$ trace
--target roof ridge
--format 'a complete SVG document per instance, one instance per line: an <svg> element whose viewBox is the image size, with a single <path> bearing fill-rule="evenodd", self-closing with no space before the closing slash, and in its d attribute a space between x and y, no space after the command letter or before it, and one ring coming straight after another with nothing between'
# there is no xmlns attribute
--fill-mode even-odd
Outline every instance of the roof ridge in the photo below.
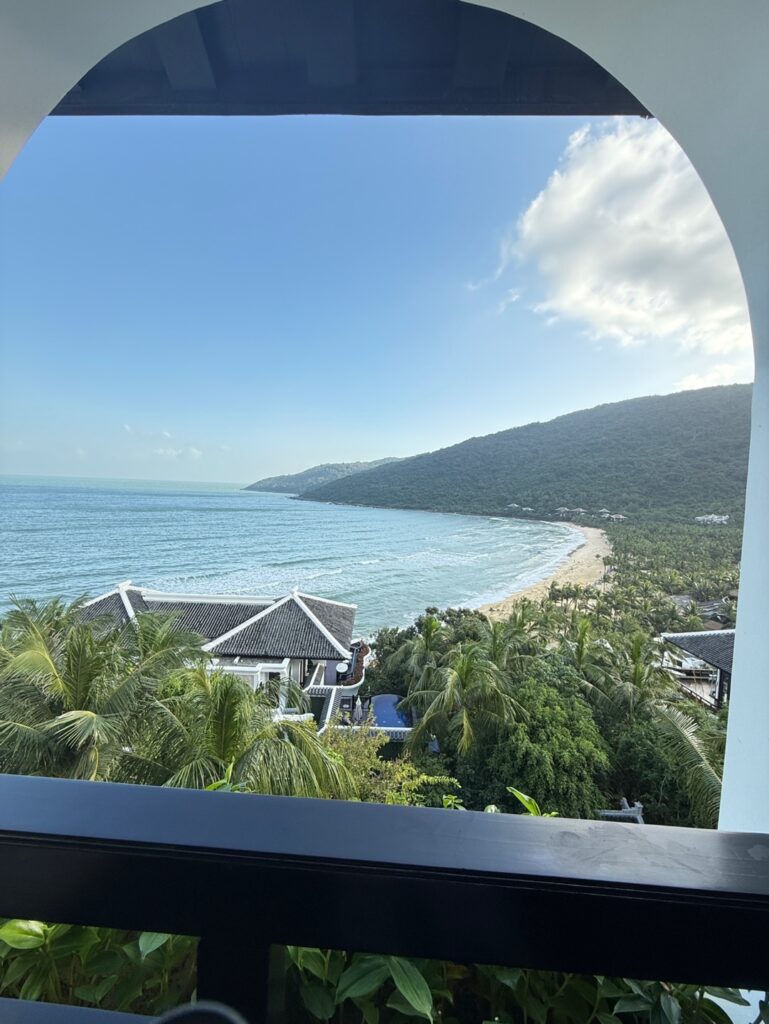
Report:
<svg viewBox="0 0 769 1024"><path fill-rule="evenodd" d="M115 588L109 591L83 602L82 607L84 608L90 606L111 596L117 595L119 591L118 587Z"/></svg>
<svg viewBox="0 0 769 1024"><path fill-rule="evenodd" d="M274 596L258 595L227 595L183 593L171 591L163 591L146 588L133 588L140 591L145 600L152 601L174 601L182 603L208 603L231 604L271 604L278 600Z"/></svg>
<svg viewBox="0 0 769 1024"><path fill-rule="evenodd" d="M136 617L136 612L128 596L127 591L129 588L138 590L138 588L131 588L131 581L127 580L119 584L117 590L125 610L130 620L134 620Z"/></svg>
<svg viewBox="0 0 769 1024"><path fill-rule="evenodd" d="M294 592L302 598L307 598L342 607L357 609L359 605L352 603L343 602L313 594L300 591L298 589Z"/></svg>
<svg viewBox="0 0 769 1024"><path fill-rule="evenodd" d="M670 631L659 634L664 638L674 637L711 636L722 636L735 633L735 628L731 627L720 630L704 630L676 632Z"/></svg>
<svg viewBox="0 0 769 1024"><path fill-rule="evenodd" d="M226 632L220 636L211 640L201 648L205 651L211 651L220 643L230 638L259 620L265 617L292 599L293 595L290 594L285 597L273 603L242 623Z"/></svg>

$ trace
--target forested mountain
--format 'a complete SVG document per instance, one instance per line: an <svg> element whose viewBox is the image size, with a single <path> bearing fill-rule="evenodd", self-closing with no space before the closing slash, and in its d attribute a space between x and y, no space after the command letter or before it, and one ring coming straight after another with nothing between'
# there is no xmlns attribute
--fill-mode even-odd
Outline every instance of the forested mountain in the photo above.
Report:
<svg viewBox="0 0 769 1024"><path fill-rule="evenodd" d="M630 517L689 520L695 515L714 513L741 517L747 468L751 385L733 385L623 401L496 433L359 473L353 484L332 482L303 491L303 499L369 505L497 515L510 514L535 518L565 518L557 509L607 510Z"/></svg>
<svg viewBox="0 0 769 1024"><path fill-rule="evenodd" d="M265 478L250 485L243 489L250 490L292 494L300 494L312 488L335 482L358 472L376 468L399 460L391 458L376 460L377 461L328 464L319 465L298 473Z"/></svg>

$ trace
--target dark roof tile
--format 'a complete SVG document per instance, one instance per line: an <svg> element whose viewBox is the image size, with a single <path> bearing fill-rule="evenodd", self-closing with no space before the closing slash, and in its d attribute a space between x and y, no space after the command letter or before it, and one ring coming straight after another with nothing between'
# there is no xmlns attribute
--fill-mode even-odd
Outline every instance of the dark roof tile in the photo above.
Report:
<svg viewBox="0 0 769 1024"><path fill-rule="evenodd" d="M345 649L349 649L352 639L356 610L354 606L342 605L321 599L300 594L300 599L321 622L325 627Z"/></svg>
<svg viewBox="0 0 769 1024"><path fill-rule="evenodd" d="M718 669L731 673L734 647L734 629L717 631L678 633L669 633L663 634L664 639L697 658Z"/></svg>
<svg viewBox="0 0 769 1024"><path fill-rule="evenodd" d="M208 640L213 640L252 618L267 607L269 603L236 603L209 601L204 602L194 601L172 601L154 600L150 598L146 603L147 610L163 613L179 613L178 624L181 629L198 633Z"/></svg>
<svg viewBox="0 0 769 1024"><path fill-rule="evenodd" d="M327 659L342 659L342 655L307 615L294 598L279 605L256 621L211 648L213 654L228 656Z"/></svg>
<svg viewBox="0 0 769 1024"><path fill-rule="evenodd" d="M127 622L129 617L119 593L106 594L82 607L79 614L82 622L89 622L107 616L111 617L118 625Z"/></svg>

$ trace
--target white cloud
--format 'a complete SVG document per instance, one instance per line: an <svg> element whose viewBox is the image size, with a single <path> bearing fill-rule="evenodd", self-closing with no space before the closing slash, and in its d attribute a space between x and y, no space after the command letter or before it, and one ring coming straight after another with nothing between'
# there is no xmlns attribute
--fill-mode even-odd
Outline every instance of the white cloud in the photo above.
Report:
<svg viewBox="0 0 769 1024"><path fill-rule="evenodd" d="M184 449L168 447L154 448L154 453L159 456L165 458L174 459L178 458L184 454Z"/></svg>
<svg viewBox="0 0 769 1024"><path fill-rule="evenodd" d="M132 428L129 424L125 423L123 425L123 430L128 433L132 433Z"/></svg>
<svg viewBox="0 0 769 1024"><path fill-rule="evenodd" d="M498 313L501 314L505 312L508 307L516 302L520 299L522 292L521 288L510 288L507 292L503 299L499 303L497 309Z"/></svg>
<svg viewBox="0 0 769 1024"><path fill-rule="evenodd" d="M620 119L597 126L587 125L572 135L558 168L500 247L498 277L519 261L529 262L538 268L546 294L533 308L543 315L579 323L590 338L612 340L622 346L663 342L701 357L731 355L736 378L751 379L751 342L743 288L730 244L706 190L678 145L658 122ZM718 374L722 378L728 365L721 362Z"/></svg>
<svg viewBox="0 0 769 1024"><path fill-rule="evenodd" d="M171 439L173 435L168 431L165 430L161 432L161 436L162 436L167 439Z"/></svg>
<svg viewBox="0 0 769 1024"><path fill-rule="evenodd" d="M733 383L740 379L744 379L744 369L732 363L720 363L703 372L689 374L678 382L676 386L678 390L694 389Z"/></svg>
<svg viewBox="0 0 769 1024"><path fill-rule="evenodd" d="M191 445L188 449L189 456L194 459L198 459L203 455L203 451Z"/></svg>

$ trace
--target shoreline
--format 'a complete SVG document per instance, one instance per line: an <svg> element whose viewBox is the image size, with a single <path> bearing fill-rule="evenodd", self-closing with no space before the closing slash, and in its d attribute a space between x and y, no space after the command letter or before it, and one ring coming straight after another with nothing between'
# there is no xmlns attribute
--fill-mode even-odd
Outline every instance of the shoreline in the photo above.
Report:
<svg viewBox="0 0 769 1024"><path fill-rule="evenodd" d="M523 599L539 601L546 597L552 583L586 586L600 582L605 570L603 558L611 553L611 545L604 531L600 528L568 522L560 522L556 525L568 526L583 535L584 539L548 577L513 592L501 600L481 606L478 610L487 616L491 621L507 619L513 611L516 604Z"/></svg>

